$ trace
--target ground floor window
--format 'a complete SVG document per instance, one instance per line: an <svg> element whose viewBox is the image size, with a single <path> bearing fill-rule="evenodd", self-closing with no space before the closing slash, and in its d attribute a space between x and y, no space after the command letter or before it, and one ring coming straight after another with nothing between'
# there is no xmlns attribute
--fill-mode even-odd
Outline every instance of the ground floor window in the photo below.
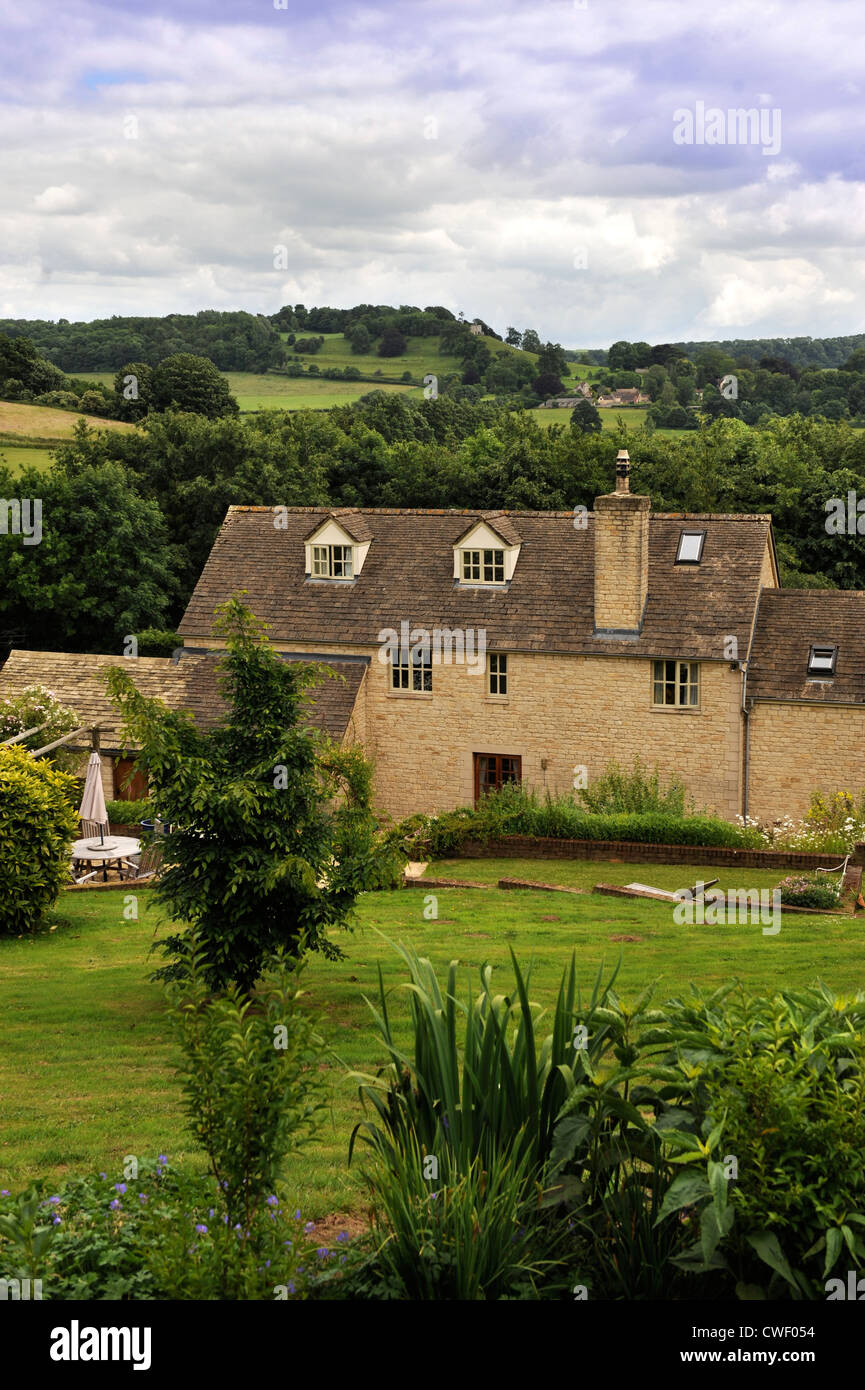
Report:
<svg viewBox="0 0 865 1390"><path fill-rule="evenodd" d="M475 753L474 761L475 803L490 791L496 791L508 784L519 784L521 780L521 757L513 755Z"/></svg>

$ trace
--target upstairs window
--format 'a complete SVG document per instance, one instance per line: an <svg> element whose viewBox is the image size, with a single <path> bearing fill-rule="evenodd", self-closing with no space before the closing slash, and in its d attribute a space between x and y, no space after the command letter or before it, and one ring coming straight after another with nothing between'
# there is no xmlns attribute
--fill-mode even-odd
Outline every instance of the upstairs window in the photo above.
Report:
<svg viewBox="0 0 865 1390"><path fill-rule="evenodd" d="M809 655L808 672L809 676L834 677L838 650L838 645L811 645Z"/></svg>
<svg viewBox="0 0 865 1390"><path fill-rule="evenodd" d="M489 694L493 696L506 696L508 691L507 654L491 653L488 657L488 670Z"/></svg>
<svg viewBox="0 0 865 1390"><path fill-rule="evenodd" d="M699 663L670 660L661 660L653 662L653 705L658 706L687 707L693 708L699 706Z"/></svg>
<svg viewBox="0 0 865 1390"><path fill-rule="evenodd" d="M416 651L402 647L393 655L392 666L392 689L417 693L432 693L432 670L431 651Z"/></svg>
<svg viewBox="0 0 865 1390"><path fill-rule="evenodd" d="M341 545L312 545L312 577L317 578L326 578L347 579L353 576L352 547Z"/></svg>
<svg viewBox="0 0 865 1390"><path fill-rule="evenodd" d="M706 535L706 530L683 530L680 534L676 559L676 564L700 564Z"/></svg>
<svg viewBox="0 0 865 1390"><path fill-rule="evenodd" d="M504 549L462 549L462 582L505 584Z"/></svg>

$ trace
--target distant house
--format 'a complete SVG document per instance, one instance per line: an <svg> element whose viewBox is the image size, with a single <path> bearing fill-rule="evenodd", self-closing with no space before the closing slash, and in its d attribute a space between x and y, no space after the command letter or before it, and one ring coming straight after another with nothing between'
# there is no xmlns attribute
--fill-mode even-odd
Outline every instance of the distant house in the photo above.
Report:
<svg viewBox="0 0 865 1390"><path fill-rule="evenodd" d="M620 406L632 406L647 405L651 403L651 397L637 388L621 388L613 391L609 394L599 398L596 403L598 407L605 408Z"/></svg>
<svg viewBox="0 0 865 1390"><path fill-rule="evenodd" d="M473 322L469 328L470 333L474 335L482 335L483 331L483 328L481 324L477 322Z"/></svg>
<svg viewBox="0 0 865 1390"><path fill-rule="evenodd" d="M543 402L541 408L572 408L584 397L575 395L555 398L551 398Z"/></svg>

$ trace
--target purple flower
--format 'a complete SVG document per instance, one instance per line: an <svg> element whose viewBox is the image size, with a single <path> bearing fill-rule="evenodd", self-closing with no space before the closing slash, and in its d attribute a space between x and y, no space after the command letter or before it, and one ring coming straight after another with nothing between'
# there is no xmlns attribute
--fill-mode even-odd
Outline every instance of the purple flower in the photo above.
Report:
<svg viewBox="0 0 865 1390"><path fill-rule="evenodd" d="M3 1190L0 1190L0 1196L7 1196L11 1195L9 1190L5 1189L1 1189Z"/></svg>
<svg viewBox="0 0 865 1390"><path fill-rule="evenodd" d="M143 1193L139 1193L139 1199L142 1203L148 1201L147 1194Z"/></svg>
<svg viewBox="0 0 865 1390"><path fill-rule="evenodd" d="M99 1174L99 1177L104 1180L107 1178L107 1174L103 1172Z"/></svg>
<svg viewBox="0 0 865 1390"><path fill-rule="evenodd" d="M339 1243L346 1243L350 1239L349 1234L345 1231L341 1231L336 1238Z"/></svg>
<svg viewBox="0 0 865 1390"><path fill-rule="evenodd" d="M302 1218L300 1210L299 1209L295 1211L294 1218L295 1220L300 1221Z"/></svg>
<svg viewBox="0 0 865 1390"><path fill-rule="evenodd" d="M116 1191L123 1195L127 1192L127 1183L118 1183L114 1185Z"/></svg>
<svg viewBox="0 0 865 1390"><path fill-rule="evenodd" d="M59 1195L54 1195L49 1198L48 1201L49 1204L53 1204L55 1205L59 1203L61 1199Z"/></svg>
<svg viewBox="0 0 865 1390"><path fill-rule="evenodd" d="M53 1223L54 1225L61 1224L61 1218L57 1214L53 1219Z"/></svg>
<svg viewBox="0 0 865 1390"><path fill-rule="evenodd" d="M293 1294L295 1293L295 1286L293 1281L289 1281L288 1286L288 1291Z"/></svg>
<svg viewBox="0 0 865 1390"><path fill-rule="evenodd" d="M158 1165L162 1165L167 1164L168 1161L166 1155L159 1155L157 1161Z"/></svg>
<svg viewBox="0 0 865 1390"><path fill-rule="evenodd" d="M328 1259L330 1256L330 1251L326 1248L322 1247L316 1250L317 1258L324 1260Z"/></svg>
<svg viewBox="0 0 865 1390"><path fill-rule="evenodd" d="M270 1207L278 1206L278 1197L274 1195L267 1197L266 1202Z"/></svg>
<svg viewBox="0 0 865 1390"><path fill-rule="evenodd" d="M305 1233L310 1234L315 1228L315 1223L311 1221L305 1224L304 1229Z"/></svg>
<svg viewBox="0 0 865 1390"><path fill-rule="evenodd" d="M116 1210L121 1208L121 1202L116 1198L109 1204L110 1210Z"/></svg>
<svg viewBox="0 0 865 1390"><path fill-rule="evenodd" d="M203 1224L196 1224L195 1229L196 1233L203 1234L207 1234L208 1230L207 1226Z"/></svg>

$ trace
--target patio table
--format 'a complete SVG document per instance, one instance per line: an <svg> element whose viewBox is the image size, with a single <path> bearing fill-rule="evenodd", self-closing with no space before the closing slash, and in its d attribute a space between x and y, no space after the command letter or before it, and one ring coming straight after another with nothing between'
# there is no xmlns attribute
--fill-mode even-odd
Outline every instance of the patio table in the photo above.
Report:
<svg viewBox="0 0 865 1390"><path fill-rule="evenodd" d="M103 864L104 868L103 877L107 880L107 867L110 862L127 863L135 855L141 853L141 844L139 840L131 837L114 836L106 834L104 844L100 845L98 836L76 840L72 847L72 860Z"/></svg>

